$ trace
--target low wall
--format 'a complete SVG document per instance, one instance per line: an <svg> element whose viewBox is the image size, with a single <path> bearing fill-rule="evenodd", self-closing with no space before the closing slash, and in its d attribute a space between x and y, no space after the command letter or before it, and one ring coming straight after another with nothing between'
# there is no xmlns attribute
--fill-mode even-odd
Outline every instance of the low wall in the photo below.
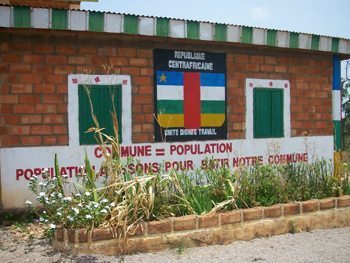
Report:
<svg viewBox="0 0 350 263"><path fill-rule="evenodd" d="M213 215L197 216L187 216L144 223L137 226L135 234L127 239L127 248L123 251L123 241L116 238L113 230L105 229L96 229L92 231L59 229L55 233L52 246L57 250L69 252L74 254L85 253L91 253L111 255L117 255L123 253L152 252L182 246L190 247L217 244L226 244L238 240L249 240L259 237L268 237L274 235L304 231L309 231L313 229L344 227L350 226L350 196L343 196L338 198L331 198L284 204L279 204L267 207L257 207Z"/></svg>

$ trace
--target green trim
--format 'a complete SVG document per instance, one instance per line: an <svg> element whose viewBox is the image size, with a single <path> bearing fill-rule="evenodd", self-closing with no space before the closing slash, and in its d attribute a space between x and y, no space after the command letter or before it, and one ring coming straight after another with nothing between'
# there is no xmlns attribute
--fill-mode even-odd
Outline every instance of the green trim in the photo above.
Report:
<svg viewBox="0 0 350 263"><path fill-rule="evenodd" d="M241 43L245 43L250 44L252 43L253 29L252 27L242 27L242 30Z"/></svg>
<svg viewBox="0 0 350 263"><path fill-rule="evenodd" d="M299 46L299 33L292 32L288 35L290 36L289 43L289 47L292 48L298 48Z"/></svg>
<svg viewBox="0 0 350 263"><path fill-rule="evenodd" d="M334 149L337 150L341 150L342 148L342 130L342 125L341 121L338 121L334 120L333 122L334 140Z"/></svg>
<svg viewBox="0 0 350 263"><path fill-rule="evenodd" d="M214 39L217 41L226 41L227 39L227 26L224 24L215 24L215 32Z"/></svg>
<svg viewBox="0 0 350 263"><path fill-rule="evenodd" d="M195 21L187 21L187 38L192 39L199 39L200 25L200 23Z"/></svg>
<svg viewBox="0 0 350 263"><path fill-rule="evenodd" d="M124 15L124 33L134 34L138 34L138 23L139 19L138 16L132 15Z"/></svg>
<svg viewBox="0 0 350 263"><path fill-rule="evenodd" d="M19 7L15 6L14 9L14 27L23 27L28 28L26 27L31 27L31 11L30 7Z"/></svg>
<svg viewBox="0 0 350 263"><path fill-rule="evenodd" d="M339 52L339 38L332 38L332 52L337 53Z"/></svg>
<svg viewBox="0 0 350 263"><path fill-rule="evenodd" d="M156 35L158 36L162 36L167 37L169 34L169 19L165 18L157 18L156 29Z"/></svg>
<svg viewBox="0 0 350 263"><path fill-rule="evenodd" d="M276 46L277 32L276 30L267 30L267 39L266 44L269 46Z"/></svg>
<svg viewBox="0 0 350 263"><path fill-rule="evenodd" d="M319 48L320 36L316 35L312 35L311 48L313 50L318 50Z"/></svg>
<svg viewBox="0 0 350 263"><path fill-rule="evenodd" d="M103 32L104 30L104 14L100 12L89 12L89 30L92 31L99 32Z"/></svg>
<svg viewBox="0 0 350 263"><path fill-rule="evenodd" d="M68 13L66 10L52 9L52 28L55 29L67 29L68 27Z"/></svg>

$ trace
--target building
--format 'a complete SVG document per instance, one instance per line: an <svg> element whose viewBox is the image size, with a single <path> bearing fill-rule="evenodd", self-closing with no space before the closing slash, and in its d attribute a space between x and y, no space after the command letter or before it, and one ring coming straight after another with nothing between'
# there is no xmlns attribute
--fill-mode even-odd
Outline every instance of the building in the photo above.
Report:
<svg viewBox="0 0 350 263"><path fill-rule="evenodd" d="M160 169L159 163L163 163L165 169L194 169L200 166L205 168L208 164L206 157L215 158L217 164L232 167L257 163L307 162L319 158L332 159L334 147L340 148L341 97L340 92L340 60L350 58L350 40L340 38L259 28L175 19L88 11L75 9L71 0L68 5L61 6L65 1L46 1L34 6L18 6L18 1L6 1L0 8L0 45L1 125L0 129L1 203L4 209L22 207L31 194L25 189L31 175L39 176L45 167L53 173L53 154L58 154L63 173L73 177L79 172L85 150L97 167L101 161L100 149L85 131L92 125L89 106L84 87L91 89L96 115L108 117L101 121L101 126L111 130L109 115L111 107L110 95L112 90L118 114L123 157L131 156L141 161L136 167L155 172Z"/></svg>

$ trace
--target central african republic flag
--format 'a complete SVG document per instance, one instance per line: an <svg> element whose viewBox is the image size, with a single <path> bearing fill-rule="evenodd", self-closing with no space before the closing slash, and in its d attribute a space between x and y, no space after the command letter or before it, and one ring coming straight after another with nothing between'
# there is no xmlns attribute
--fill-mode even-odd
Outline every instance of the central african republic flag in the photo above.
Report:
<svg viewBox="0 0 350 263"><path fill-rule="evenodd" d="M159 125L164 128L174 127L183 127L187 129L197 129L203 127L221 127L225 121L225 74L217 73L187 72L163 71L156 71L157 82L156 86L157 90L157 112Z"/></svg>

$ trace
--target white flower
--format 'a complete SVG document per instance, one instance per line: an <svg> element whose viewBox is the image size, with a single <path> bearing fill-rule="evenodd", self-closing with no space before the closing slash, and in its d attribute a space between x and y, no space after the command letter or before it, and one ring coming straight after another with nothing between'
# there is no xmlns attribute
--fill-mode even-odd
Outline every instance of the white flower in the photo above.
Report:
<svg viewBox="0 0 350 263"><path fill-rule="evenodd" d="M48 219L45 219L44 222L47 223L48 221Z"/></svg>
<svg viewBox="0 0 350 263"><path fill-rule="evenodd" d="M46 185L42 182L39 182L40 187L41 186L45 186Z"/></svg>
<svg viewBox="0 0 350 263"><path fill-rule="evenodd" d="M39 195L40 197L44 197L45 195L45 193L44 192L40 192Z"/></svg>
<svg viewBox="0 0 350 263"><path fill-rule="evenodd" d="M112 207L115 207L116 204L113 202L109 205Z"/></svg>
<svg viewBox="0 0 350 263"><path fill-rule="evenodd" d="M30 178L31 181L38 179L36 178L38 177L34 175L33 174Z"/></svg>
<svg viewBox="0 0 350 263"><path fill-rule="evenodd" d="M32 202L28 200L26 201L26 205L29 205L27 206L32 205Z"/></svg>
<svg viewBox="0 0 350 263"><path fill-rule="evenodd" d="M86 197L87 196L90 196L92 194L89 192L85 192Z"/></svg>
<svg viewBox="0 0 350 263"><path fill-rule="evenodd" d="M53 229L57 228L56 227L56 225L54 224L50 224L50 228Z"/></svg>
<svg viewBox="0 0 350 263"><path fill-rule="evenodd" d="M62 198L64 196L60 193L58 193L58 198Z"/></svg>
<svg viewBox="0 0 350 263"><path fill-rule="evenodd" d="M61 212L57 212L58 217L59 216L62 216L62 213Z"/></svg>
<svg viewBox="0 0 350 263"><path fill-rule="evenodd" d="M67 219L70 221L74 221L74 218L71 216L67 216Z"/></svg>
<svg viewBox="0 0 350 263"><path fill-rule="evenodd" d="M79 209L74 207L71 209L77 214L79 214Z"/></svg>
<svg viewBox="0 0 350 263"><path fill-rule="evenodd" d="M86 215L87 220L88 219L92 219L92 216L90 215Z"/></svg>
<svg viewBox="0 0 350 263"><path fill-rule="evenodd" d="M43 214L46 214L48 212L44 211L43 210Z"/></svg>
<svg viewBox="0 0 350 263"><path fill-rule="evenodd" d="M105 198L101 200L101 203L108 203L109 202L108 199Z"/></svg>
<svg viewBox="0 0 350 263"><path fill-rule="evenodd" d="M44 218L40 217L39 220L41 222L45 221L44 220Z"/></svg>
<svg viewBox="0 0 350 263"><path fill-rule="evenodd" d="M77 197L81 197L81 195L82 194L78 193L74 195Z"/></svg>
<svg viewBox="0 0 350 263"><path fill-rule="evenodd" d="M72 201L72 197L68 196L69 197L64 197L63 199L64 201L68 201L68 202Z"/></svg>
<svg viewBox="0 0 350 263"><path fill-rule="evenodd" d="M101 212L102 213L107 213L107 210L106 209L102 209Z"/></svg>
<svg viewBox="0 0 350 263"><path fill-rule="evenodd" d="M82 203L78 203L78 206L82 208L83 207Z"/></svg>
<svg viewBox="0 0 350 263"><path fill-rule="evenodd" d="M42 171L45 173L49 172L49 170L50 169L46 168Z"/></svg>

